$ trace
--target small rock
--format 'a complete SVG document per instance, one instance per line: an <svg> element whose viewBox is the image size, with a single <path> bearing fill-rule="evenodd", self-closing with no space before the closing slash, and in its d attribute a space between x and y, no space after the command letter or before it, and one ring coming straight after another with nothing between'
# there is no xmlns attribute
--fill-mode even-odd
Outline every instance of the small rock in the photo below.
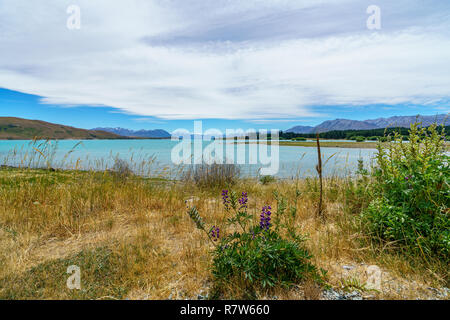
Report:
<svg viewBox="0 0 450 320"><path fill-rule="evenodd" d="M437 289L432 287L428 287L427 289L434 292L434 293L439 294L440 294L440 291Z"/></svg>
<svg viewBox="0 0 450 320"><path fill-rule="evenodd" d="M351 270L355 268L354 266L348 265L344 265L342 268L346 270Z"/></svg>
<svg viewBox="0 0 450 320"><path fill-rule="evenodd" d="M325 300L344 300L344 298L341 294L336 291L332 289L324 291L322 295Z"/></svg>
<svg viewBox="0 0 450 320"><path fill-rule="evenodd" d="M188 205L192 205L195 201L199 201L200 199L199 197L193 196L185 200L185 203Z"/></svg>
<svg viewBox="0 0 450 320"><path fill-rule="evenodd" d="M359 293L361 292L355 291L351 291L353 292L344 295L347 301L348 300L361 300L363 299L361 294Z"/></svg>
<svg viewBox="0 0 450 320"><path fill-rule="evenodd" d="M324 291L322 295L323 299L328 300L363 300L363 297L360 292L356 291L353 291L349 293L344 293L337 291L333 289L329 289L331 290Z"/></svg>

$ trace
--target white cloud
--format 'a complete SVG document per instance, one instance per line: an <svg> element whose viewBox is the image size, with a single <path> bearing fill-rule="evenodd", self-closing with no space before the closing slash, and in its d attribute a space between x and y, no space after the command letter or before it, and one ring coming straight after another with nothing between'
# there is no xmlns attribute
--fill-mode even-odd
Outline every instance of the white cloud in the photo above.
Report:
<svg viewBox="0 0 450 320"><path fill-rule="evenodd" d="M292 1L284 0L224 1L127 1L120 4L105 0L89 1L77 1L81 8L82 23L79 31L66 29L66 8L72 1L41 1L8 0L0 2L0 87L43 96L43 103L71 105L107 105L135 115L174 119L216 118L252 120L316 116L310 106L343 104L358 105L378 103L418 103L425 104L450 98L450 75L448 61L450 54L450 39L446 21L437 21L430 33L430 26L409 26L376 34L365 29L365 23L351 32L337 32L334 28L329 34L311 37L291 37L284 39L260 36L246 41L213 41L199 34L199 30L226 26L236 21L244 28L251 20L253 25L264 27L272 13L309 9L320 7L324 10L337 1ZM161 45L152 44L152 39L171 40ZM233 34L225 28L224 34L233 39ZM361 11L361 22L366 20L365 10ZM176 35L188 36L186 41L179 40ZM334 17L336 26L340 24L339 17ZM300 22L299 27L309 28Z"/></svg>

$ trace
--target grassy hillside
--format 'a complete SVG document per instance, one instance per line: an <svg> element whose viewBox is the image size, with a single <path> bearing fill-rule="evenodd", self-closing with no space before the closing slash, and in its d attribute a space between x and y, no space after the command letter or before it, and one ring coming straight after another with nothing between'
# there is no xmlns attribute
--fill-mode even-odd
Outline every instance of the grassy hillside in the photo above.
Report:
<svg viewBox="0 0 450 320"><path fill-rule="evenodd" d="M0 140L25 140L34 139L35 137L43 139L123 139L124 137L111 133L100 131L85 130L68 126L60 125L37 120L31 120L9 117L0 117Z"/></svg>

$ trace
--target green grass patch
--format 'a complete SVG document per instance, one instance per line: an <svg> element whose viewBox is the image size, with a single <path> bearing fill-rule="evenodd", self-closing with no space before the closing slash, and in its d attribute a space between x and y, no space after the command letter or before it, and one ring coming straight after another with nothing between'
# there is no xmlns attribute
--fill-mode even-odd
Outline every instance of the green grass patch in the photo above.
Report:
<svg viewBox="0 0 450 320"><path fill-rule="evenodd" d="M0 299L47 299L50 297L53 299L83 299L116 298L120 299L126 295L130 288L127 282L121 279L121 270L124 263L122 258L107 247L102 247L91 250L83 250L77 254L64 259L58 259L49 261L42 263L19 275L11 275L0 280ZM81 274L81 290L70 290L67 286L67 279L71 276L67 272L67 268L72 265L80 266Z"/></svg>

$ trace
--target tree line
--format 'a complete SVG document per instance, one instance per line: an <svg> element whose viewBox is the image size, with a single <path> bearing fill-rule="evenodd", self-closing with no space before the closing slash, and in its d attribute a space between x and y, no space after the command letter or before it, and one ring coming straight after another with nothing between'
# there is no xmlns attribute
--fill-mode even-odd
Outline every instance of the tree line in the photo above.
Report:
<svg viewBox="0 0 450 320"><path fill-rule="evenodd" d="M359 138L364 138L364 140L376 140L380 137L384 137L388 135L392 135L397 132L406 138L409 136L409 128L380 128L382 129L358 130L338 130L319 133L319 137L323 139L335 139L356 140L360 140ZM280 131L280 139L287 140L306 138L316 138L316 133L302 134L287 132ZM444 129L448 133L450 129L450 126L444 126L446 127L439 126L437 129L439 133Z"/></svg>

